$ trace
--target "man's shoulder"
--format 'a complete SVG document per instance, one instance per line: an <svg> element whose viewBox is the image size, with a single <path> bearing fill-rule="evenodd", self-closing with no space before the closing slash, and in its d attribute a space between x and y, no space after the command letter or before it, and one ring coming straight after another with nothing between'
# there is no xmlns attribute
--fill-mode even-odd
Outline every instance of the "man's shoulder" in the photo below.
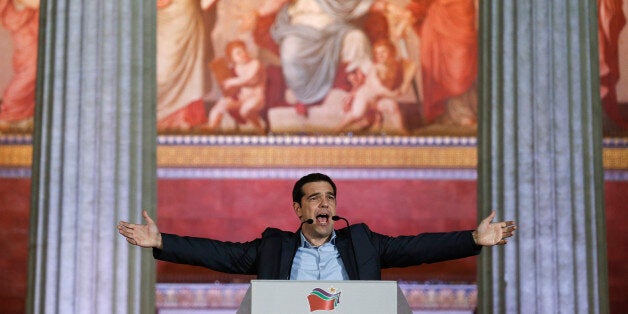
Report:
<svg viewBox="0 0 628 314"><path fill-rule="evenodd" d="M273 228L269 227L264 230L262 234L262 238L282 238L291 237L295 236L295 232L287 231L276 228Z"/></svg>
<svg viewBox="0 0 628 314"><path fill-rule="evenodd" d="M337 233L347 233L350 229L352 233L361 232L365 232L370 233L372 232L369 228L365 223L357 223L337 230Z"/></svg>

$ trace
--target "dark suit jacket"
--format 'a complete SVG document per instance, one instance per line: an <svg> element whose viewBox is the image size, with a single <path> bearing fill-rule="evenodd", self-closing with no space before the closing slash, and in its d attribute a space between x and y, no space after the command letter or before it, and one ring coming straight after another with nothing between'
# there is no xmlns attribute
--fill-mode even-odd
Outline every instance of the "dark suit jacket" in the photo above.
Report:
<svg viewBox="0 0 628 314"><path fill-rule="evenodd" d="M414 236L391 237L373 232L364 224L357 224L336 231L337 237L335 243L350 279L371 280L381 280L381 268L402 267L442 261L466 257L479 254L481 246L475 245L470 231L464 231L441 233L425 233ZM185 237L162 233L163 250L153 249L153 255L156 259L178 263L202 266L219 272L257 275L259 279L289 279L293 259L300 241L300 234L268 227L263 233L262 237L249 242L241 243L227 242L203 238Z"/></svg>

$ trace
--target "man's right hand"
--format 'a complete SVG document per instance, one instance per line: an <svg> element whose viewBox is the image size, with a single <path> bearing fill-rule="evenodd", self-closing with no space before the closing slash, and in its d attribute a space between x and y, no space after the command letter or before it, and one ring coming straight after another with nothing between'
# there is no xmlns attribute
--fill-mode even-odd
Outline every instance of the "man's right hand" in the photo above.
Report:
<svg viewBox="0 0 628 314"><path fill-rule="evenodd" d="M124 236L129 243L146 248L155 248L162 249L163 247L161 235L155 222L149 217L145 209L142 213L142 215L146 223L145 225L128 223L128 222L121 221L117 224L117 228L120 234Z"/></svg>

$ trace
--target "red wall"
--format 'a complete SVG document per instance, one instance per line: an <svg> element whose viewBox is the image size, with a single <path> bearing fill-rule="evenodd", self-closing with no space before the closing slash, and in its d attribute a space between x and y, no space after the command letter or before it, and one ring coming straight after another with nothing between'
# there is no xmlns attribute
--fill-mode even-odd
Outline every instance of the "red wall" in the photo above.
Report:
<svg viewBox="0 0 628 314"><path fill-rule="evenodd" d="M242 241L258 236L265 227L269 226L295 230L298 221L292 211L290 194L293 182L286 180L160 180L158 184L159 225L162 231L184 234ZM377 181L361 180L336 180L339 187L338 211L353 223L365 222L374 230L392 235L406 233L474 228L475 222L476 183L471 181L406 181L402 180L386 181L386 186ZM0 178L0 280L0 308L3 313L23 313L26 294L30 184L30 179L14 179ZM628 290L628 237L622 236L628 233L628 182L606 182L606 194L607 234L610 296L612 313L617 313L628 307L628 298L624 292ZM391 279L475 282L476 262L475 257L461 260L409 268L389 270L384 273L385 279ZM159 262L158 267L158 280L162 282L197 282L219 280L243 281L250 278L225 276L196 267L175 265Z"/></svg>
<svg viewBox="0 0 628 314"><path fill-rule="evenodd" d="M608 263L609 293L611 313L618 313L625 312L628 307L628 265L628 182L606 182L605 187L606 215L607 231L607 249Z"/></svg>
<svg viewBox="0 0 628 314"><path fill-rule="evenodd" d="M4 313L24 313L24 309L27 287L28 236L30 199L30 179L14 179L0 178L0 253L0 298L0 311Z"/></svg>

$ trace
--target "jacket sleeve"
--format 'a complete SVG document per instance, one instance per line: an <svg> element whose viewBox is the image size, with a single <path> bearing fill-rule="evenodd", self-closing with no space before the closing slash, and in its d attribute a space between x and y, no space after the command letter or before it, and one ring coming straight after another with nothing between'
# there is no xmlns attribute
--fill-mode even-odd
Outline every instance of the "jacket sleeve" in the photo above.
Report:
<svg viewBox="0 0 628 314"><path fill-rule="evenodd" d="M412 266L427 263L431 263L473 256L479 254L481 250L481 246L476 245L473 239L471 230L440 233L424 233L412 236L404 236L392 237L368 231L370 233L371 241L379 253L381 266L383 268Z"/></svg>
<svg viewBox="0 0 628 314"><path fill-rule="evenodd" d="M244 243L226 242L211 239L191 237L184 237L166 233L162 233L162 237L163 249L153 249L153 255L155 259L171 262L205 267L220 272L240 274L256 274L257 270L257 261L258 249L260 241L259 239Z"/></svg>

